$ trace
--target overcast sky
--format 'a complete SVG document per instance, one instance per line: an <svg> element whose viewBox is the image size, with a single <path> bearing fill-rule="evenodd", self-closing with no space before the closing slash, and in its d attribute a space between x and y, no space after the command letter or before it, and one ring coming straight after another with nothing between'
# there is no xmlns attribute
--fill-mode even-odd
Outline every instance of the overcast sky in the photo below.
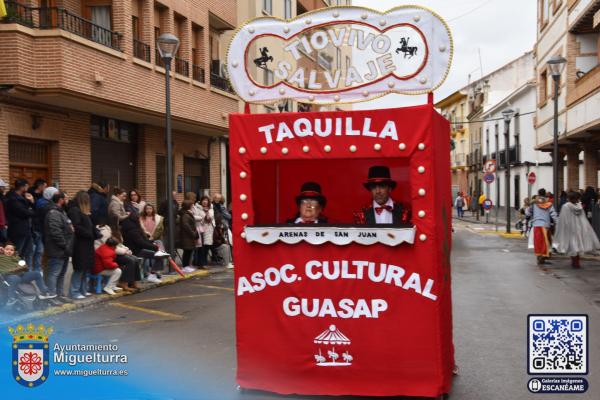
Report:
<svg viewBox="0 0 600 400"><path fill-rule="evenodd" d="M454 58L449 77L435 93L435 101L440 100L455 91L467 85L469 73L476 80L532 49L536 39L537 1L531 0L408 0L404 1L394 0L353 0L353 5L369 7L383 11L404 4L411 4L425 6L437 12L449 23L454 39ZM427 100L422 96L389 95L380 99L354 105L355 109L389 108L423 103ZM481 53L481 63L483 70L481 72L479 52Z"/></svg>

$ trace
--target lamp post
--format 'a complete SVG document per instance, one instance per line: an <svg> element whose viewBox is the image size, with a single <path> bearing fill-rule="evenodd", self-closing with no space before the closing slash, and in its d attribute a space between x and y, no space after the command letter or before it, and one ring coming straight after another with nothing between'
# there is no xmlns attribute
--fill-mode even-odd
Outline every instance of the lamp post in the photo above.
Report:
<svg viewBox="0 0 600 400"><path fill-rule="evenodd" d="M554 124L553 147L553 191L555 200L559 198L558 169L559 168L558 141L558 94L561 75L566 65L567 60L561 56L553 56L547 63L554 81ZM558 206L554 208L558 210Z"/></svg>
<svg viewBox="0 0 600 400"><path fill-rule="evenodd" d="M509 144L510 134L510 123L515 112L511 109L507 109L502 112L505 124L504 137L505 135L505 161L506 165L505 172L505 194L506 216L506 233L511 233L510 202L510 148Z"/></svg>
<svg viewBox="0 0 600 400"><path fill-rule="evenodd" d="M166 192L167 196L167 207L168 237L167 250L172 258L175 254L174 231L174 225L173 184L173 166L171 121L170 98L170 75L171 61L177 52L180 43L178 38L172 34L171 33L161 34L157 40L157 45L159 53L165 65L165 76L166 112L165 110L166 122L167 177L166 182L167 188Z"/></svg>

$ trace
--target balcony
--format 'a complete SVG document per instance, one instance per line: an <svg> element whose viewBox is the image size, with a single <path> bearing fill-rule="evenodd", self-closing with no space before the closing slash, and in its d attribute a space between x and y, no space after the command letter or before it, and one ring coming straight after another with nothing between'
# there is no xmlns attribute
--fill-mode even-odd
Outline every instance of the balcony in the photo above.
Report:
<svg viewBox="0 0 600 400"><path fill-rule="evenodd" d="M182 59L178 57L175 57L175 71L176 73L184 76L189 77L189 62Z"/></svg>
<svg viewBox="0 0 600 400"><path fill-rule="evenodd" d="M150 46L136 39L133 39L133 49L134 57L135 57L144 61L149 62L150 62L150 55L151 53Z"/></svg>
<svg viewBox="0 0 600 400"><path fill-rule="evenodd" d="M192 67L192 75L193 80L201 83L205 83L205 69L197 65L193 64Z"/></svg>
<svg viewBox="0 0 600 400"><path fill-rule="evenodd" d="M121 51L122 35L105 28L74 14L60 7L32 7L16 2L10 1L6 1L7 16L0 23L17 23L31 28L42 29L61 29L110 48L114 50Z"/></svg>
<svg viewBox="0 0 600 400"><path fill-rule="evenodd" d="M213 60L211 64L210 83L213 87L230 93L234 93L233 89L230 84L227 78L220 74L220 68L216 67L221 64L219 60Z"/></svg>
<svg viewBox="0 0 600 400"><path fill-rule="evenodd" d="M160 56L152 54L155 50L150 38L143 41L128 32L129 37L124 37L71 14L63 8L39 8L26 6L25 0L7 0L8 16L0 21L0 42L5 44L0 51L0 83L10 83L11 89L9 96L18 98L20 102L33 102L37 104L50 106L54 109L66 109L86 113L100 113L132 121L143 121L147 124L157 126L164 124L164 97L165 73ZM210 73L203 54L196 54L197 65L192 65L192 56L172 62L173 75L178 79L171 79L173 128L184 132L199 132L208 127L222 133L229 123L224 114L238 111L238 102L235 96L216 89L217 85L230 90L227 80L221 77L213 88L201 84L209 84ZM125 31L130 21L116 20L114 30Z"/></svg>

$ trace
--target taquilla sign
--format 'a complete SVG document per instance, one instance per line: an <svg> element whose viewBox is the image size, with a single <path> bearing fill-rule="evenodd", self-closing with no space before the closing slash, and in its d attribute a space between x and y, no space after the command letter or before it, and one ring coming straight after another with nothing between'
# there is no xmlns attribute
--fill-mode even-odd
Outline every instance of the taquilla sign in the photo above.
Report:
<svg viewBox="0 0 600 400"><path fill-rule="evenodd" d="M228 56L228 73L233 86L242 99L249 102L268 102L289 98L316 104L364 101L390 93L418 94L432 91L444 81L450 67L453 47L450 31L444 21L432 11L416 6L404 6L383 13L359 7L336 7L305 14L295 19L286 21L270 17L256 19L241 27L232 40Z"/></svg>

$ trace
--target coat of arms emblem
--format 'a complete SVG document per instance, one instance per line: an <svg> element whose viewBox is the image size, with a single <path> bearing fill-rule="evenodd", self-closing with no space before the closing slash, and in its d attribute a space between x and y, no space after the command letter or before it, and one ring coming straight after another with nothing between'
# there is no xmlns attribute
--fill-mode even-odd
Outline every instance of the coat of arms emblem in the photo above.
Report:
<svg viewBox="0 0 600 400"><path fill-rule="evenodd" d="M35 387L40 385L46 381L49 375L49 365L50 361L49 352L49 337L54 331L52 327L47 328L43 325L36 326L31 323L25 327L19 325L15 328L9 327L9 332L13 336L12 351L12 370L14 379L20 384L26 387Z"/></svg>

